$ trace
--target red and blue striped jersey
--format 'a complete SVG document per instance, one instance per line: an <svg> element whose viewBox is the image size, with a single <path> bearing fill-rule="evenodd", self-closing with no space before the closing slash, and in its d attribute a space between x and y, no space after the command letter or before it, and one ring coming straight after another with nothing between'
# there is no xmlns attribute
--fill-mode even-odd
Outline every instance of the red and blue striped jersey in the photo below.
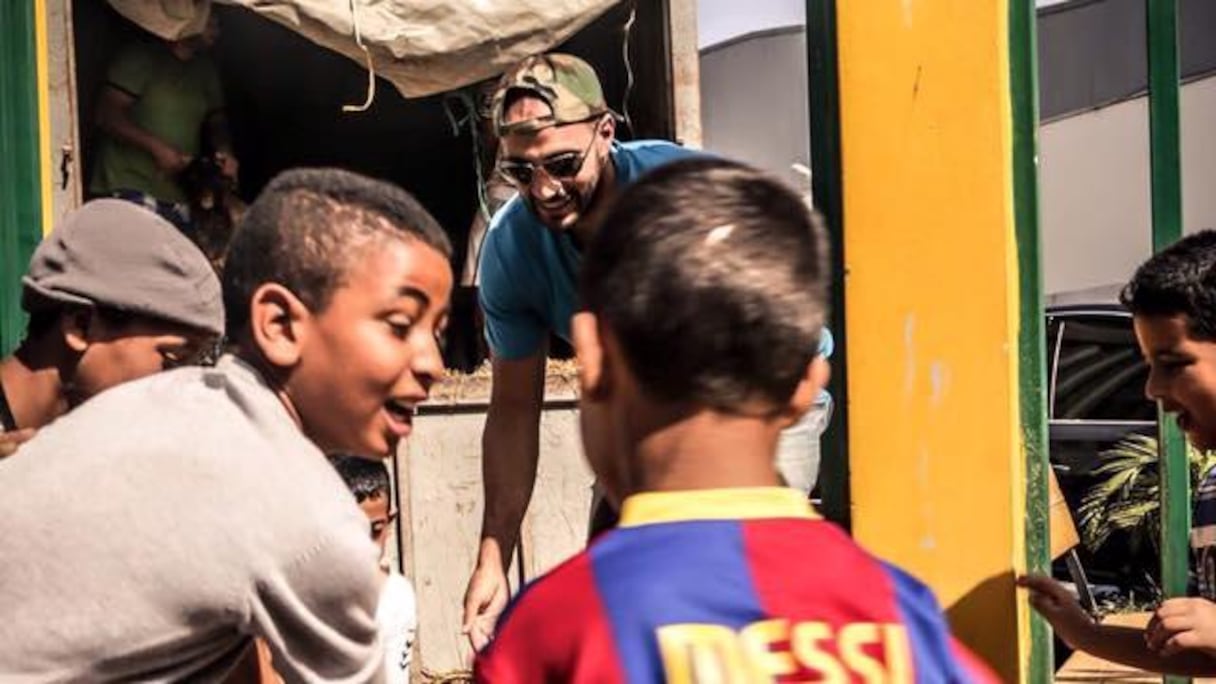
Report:
<svg viewBox="0 0 1216 684"><path fill-rule="evenodd" d="M996 682L986 667L953 640L931 590L910 575L869 555L835 526L819 518L801 493L789 489L758 488L639 494L624 502L620 526L522 591L501 619L495 640L475 660L477 681L500 683L573 682L933 682Z"/></svg>

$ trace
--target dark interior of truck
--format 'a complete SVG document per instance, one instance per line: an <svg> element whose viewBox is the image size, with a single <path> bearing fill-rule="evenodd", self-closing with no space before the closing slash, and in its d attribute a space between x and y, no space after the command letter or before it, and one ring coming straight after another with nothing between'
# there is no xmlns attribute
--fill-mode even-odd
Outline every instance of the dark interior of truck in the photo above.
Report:
<svg viewBox="0 0 1216 684"><path fill-rule="evenodd" d="M363 103L367 93L367 72L362 65L241 8L217 6L221 35L212 52L222 80L234 151L240 162L239 195L249 202L278 171L299 166L337 166L396 183L416 196L447 230L454 246L453 267L458 281L464 264L470 224L478 208L476 156L467 107L473 87L416 99L406 99L388 81L378 79L373 103L366 112L342 112L343 105ZM610 106L628 118L618 129L619 138L673 137L673 121L664 2L625 2L606 12L558 48L586 58L599 71ZM96 138L93 111L111 59L128 40L156 40L99 0L77 0L74 5L76 88L85 188ZM454 313L445 355L450 368L469 371L485 360L472 308L476 294L464 288L454 295ZM550 348L559 355L565 351L557 342Z"/></svg>

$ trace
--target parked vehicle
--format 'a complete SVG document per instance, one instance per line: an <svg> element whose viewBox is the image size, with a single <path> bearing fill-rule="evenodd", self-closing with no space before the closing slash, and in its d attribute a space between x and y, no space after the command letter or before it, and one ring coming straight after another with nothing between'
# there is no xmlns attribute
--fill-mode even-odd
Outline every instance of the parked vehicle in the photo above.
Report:
<svg viewBox="0 0 1216 684"><path fill-rule="evenodd" d="M1050 459L1074 519L1079 522L1079 510L1086 491L1097 483L1101 475L1094 472L1103 462L1103 454L1128 435L1142 435L1156 439L1156 405L1143 393L1149 370L1137 347L1130 314L1118 303L1119 286L1107 286L1049 296L1047 302L1046 325L1048 362L1048 415ZM1125 600L1134 595L1142 600L1154 594L1159 578L1157 549L1122 531L1113 533L1098 549L1080 549L1081 561L1091 584L1115 593ZM1069 577L1063 566L1056 570L1061 577Z"/></svg>

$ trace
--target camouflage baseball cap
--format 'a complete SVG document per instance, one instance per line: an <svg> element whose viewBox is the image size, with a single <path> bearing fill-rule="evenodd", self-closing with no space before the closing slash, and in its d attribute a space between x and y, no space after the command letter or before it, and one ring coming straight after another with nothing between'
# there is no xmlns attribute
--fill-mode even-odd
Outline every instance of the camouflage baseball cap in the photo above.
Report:
<svg viewBox="0 0 1216 684"><path fill-rule="evenodd" d="M600 115L612 112L605 101L598 75L590 64L575 56L561 53L550 53L528 57L504 74L498 83L492 106L494 124L498 136L519 132L532 133L554 126L585 121ZM505 120L505 104L510 93L520 91L536 97L549 104L552 114L507 124Z"/></svg>

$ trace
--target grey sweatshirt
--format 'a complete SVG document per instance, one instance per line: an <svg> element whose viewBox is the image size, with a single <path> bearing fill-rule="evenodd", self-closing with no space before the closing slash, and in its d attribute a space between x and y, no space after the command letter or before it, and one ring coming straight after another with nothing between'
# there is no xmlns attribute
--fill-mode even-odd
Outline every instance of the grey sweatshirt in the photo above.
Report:
<svg viewBox="0 0 1216 684"><path fill-rule="evenodd" d="M46 428L11 457L0 461L0 681L217 680L226 675L257 635L269 642L276 667L288 681L378 681L384 659L374 620L380 581L367 522L344 484L254 369L233 357L224 357L215 369L180 369L123 385L95 397Z"/></svg>

